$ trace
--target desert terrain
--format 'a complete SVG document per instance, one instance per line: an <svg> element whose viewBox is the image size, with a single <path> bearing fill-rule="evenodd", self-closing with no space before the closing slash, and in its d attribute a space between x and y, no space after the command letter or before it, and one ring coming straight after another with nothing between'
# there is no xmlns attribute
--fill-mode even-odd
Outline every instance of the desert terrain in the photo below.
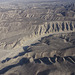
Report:
<svg viewBox="0 0 75 75"><path fill-rule="evenodd" d="M48 1L42 0L35 0L37 1L31 0L26 1L22 0L12 0L14 1L6 0L1 0L0 3L0 75L75 75L75 1L73 0L66 0L68 1L62 0L46 0Z"/></svg>

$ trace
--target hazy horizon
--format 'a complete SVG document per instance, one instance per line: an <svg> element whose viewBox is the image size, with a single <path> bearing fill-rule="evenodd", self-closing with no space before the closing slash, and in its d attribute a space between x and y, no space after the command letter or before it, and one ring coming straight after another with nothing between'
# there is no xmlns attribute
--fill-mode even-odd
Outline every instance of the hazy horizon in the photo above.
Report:
<svg viewBox="0 0 75 75"><path fill-rule="evenodd" d="M64 0L12 0L14 1L8 0L0 0L0 2L19 2L17 1L24 2L28 2L35 1L33 2L40 1L66 1ZM66 0L69 1L75 1L75 0Z"/></svg>

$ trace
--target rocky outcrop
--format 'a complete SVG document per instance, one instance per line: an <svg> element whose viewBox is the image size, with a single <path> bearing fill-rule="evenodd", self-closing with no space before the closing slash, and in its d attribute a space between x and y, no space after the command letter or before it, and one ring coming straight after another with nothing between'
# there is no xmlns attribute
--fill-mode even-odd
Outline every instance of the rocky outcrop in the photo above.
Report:
<svg viewBox="0 0 75 75"><path fill-rule="evenodd" d="M75 32L75 22L73 21L53 21L49 22L44 22L43 24L39 25L30 25L26 27L25 26L24 32L23 30L21 34L21 32L17 34L18 37L18 35L22 35L24 36L20 36L20 38L14 39L14 40L12 43L8 43L8 40L7 42L8 39L6 39L6 43L3 39L4 42L1 42L0 48L1 47L6 48L10 48L8 49L12 48L16 48L20 46L24 46L25 41L26 41L32 38L34 39L35 38L38 36L42 36L43 34L43 36L52 34L61 33L71 32ZM14 37L13 37L13 35L11 35L12 33L10 32L11 34L10 33L11 36L12 36L11 40L13 40L13 39L14 38L16 38L16 35L15 34L14 34ZM16 32L12 32L15 33L17 33ZM8 35L8 34L7 33L7 35ZM10 42L10 40L9 41Z"/></svg>
<svg viewBox="0 0 75 75"><path fill-rule="evenodd" d="M57 32L62 32L71 31L75 31L75 22L73 21L53 21L51 22L45 22L45 23L41 25L37 25L33 26L32 27L34 31L34 34L37 35L47 34Z"/></svg>
<svg viewBox="0 0 75 75"><path fill-rule="evenodd" d="M61 3L56 6L57 5L51 5L45 4L47 5L41 4L43 3L37 3L37 6L36 3L31 3L31 5L29 8L29 4L26 4L26 5L22 3L23 4L19 4L15 5L10 4L7 6L3 4L2 6L1 4L0 13L0 36L1 34L0 39L1 45L0 43L0 48L9 48L9 49L21 46L24 46L24 42L27 41L32 38L34 39L35 38L38 36L43 35L43 36L52 34L69 32L74 32L75 30L75 12L74 8L75 4L70 4L69 6L65 5L67 4L61 5ZM44 5L44 7L42 6Z"/></svg>

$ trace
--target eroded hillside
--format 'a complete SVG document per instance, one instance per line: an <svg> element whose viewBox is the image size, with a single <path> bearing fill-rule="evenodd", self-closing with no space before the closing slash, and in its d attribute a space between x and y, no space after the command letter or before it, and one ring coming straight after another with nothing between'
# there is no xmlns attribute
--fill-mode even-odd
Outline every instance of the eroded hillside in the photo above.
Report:
<svg viewBox="0 0 75 75"><path fill-rule="evenodd" d="M45 1L39 0L28 2L30 0L27 0L27 2L23 0L15 0L11 1L7 0L8 1L2 0L2 3L0 3L0 75L75 75L75 1L73 0L66 0L68 1L62 0L55 0Z"/></svg>
<svg viewBox="0 0 75 75"><path fill-rule="evenodd" d="M24 6L24 3L21 3L17 5L12 3L8 4L10 5L5 5L8 7L6 7L2 5L1 4L0 13L0 36L1 34L0 39L0 48L10 49L15 47L16 45L16 47L20 46L24 46L24 41L26 41L31 38L34 38L38 36L48 34L48 35L53 33L74 32L75 30L75 4L73 3L69 4L62 2L63 3L58 2L45 2L47 3L43 2L37 3L34 2L34 3L25 4ZM58 3L58 5L56 4Z"/></svg>

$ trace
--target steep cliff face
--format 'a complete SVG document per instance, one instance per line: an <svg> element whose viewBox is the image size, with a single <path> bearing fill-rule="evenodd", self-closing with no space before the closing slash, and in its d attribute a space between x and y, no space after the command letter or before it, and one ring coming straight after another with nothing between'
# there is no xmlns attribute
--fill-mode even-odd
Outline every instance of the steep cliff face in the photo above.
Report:
<svg viewBox="0 0 75 75"><path fill-rule="evenodd" d="M45 72L45 75L59 75L62 73L62 75L74 75L75 71L75 32L71 33L67 33L63 34L65 33L59 35L59 34L47 36L42 38L42 39L35 43L30 45L31 46L25 46L23 49L25 50L21 52L20 53L15 55L15 56L3 58L4 59L0 59L1 60L0 67L0 74L5 75L15 75L19 74L23 75L27 74L25 75L44 75ZM50 73L48 74L48 70L47 72L48 69Z"/></svg>
<svg viewBox="0 0 75 75"><path fill-rule="evenodd" d="M47 22L49 23L45 22L45 23L41 25L31 26L35 29L33 29L36 36L37 35L48 34L56 32L62 32L75 31L75 21L56 21L52 22Z"/></svg>
<svg viewBox="0 0 75 75"><path fill-rule="evenodd" d="M8 49L14 48L21 47L19 46L24 46L26 41L28 41L28 40L33 38L34 39L38 37L40 37L52 34L64 33L71 32L75 32L75 21L53 21L49 22L46 22L40 25L30 25L26 27L25 28L24 30L19 33L18 31L19 35L18 33L16 37L15 35L12 39L10 36L11 40L12 41L8 40L8 37L7 40L6 38L4 42L1 42L1 46L0 47L2 47L7 49L10 48ZM19 37L17 36L22 35ZM14 38L14 42L13 40Z"/></svg>
<svg viewBox="0 0 75 75"><path fill-rule="evenodd" d="M9 49L21 46L24 46L24 43L30 39L32 38L34 39L38 37L41 37L47 35L59 33L72 32L74 32L75 30L75 5L74 3L70 4L63 3L63 5L61 2L57 1L58 2L54 1L56 2L49 2L49 5L48 2L39 2L41 3L36 2L27 4L26 3L22 3L15 5L17 4L10 4L10 3L6 5L3 5L3 3L0 7L0 48L9 48ZM59 3L58 4L58 5L55 4Z"/></svg>
<svg viewBox="0 0 75 75"><path fill-rule="evenodd" d="M30 0L28 0L25 2L27 0L14 0L12 1L7 0L7 2L4 0L3 0L4 2L2 3L0 3L0 75L75 75L75 0L73 3L73 0L66 0L68 1L62 0L36 0L32 2L27 2ZM9 1L9 4L8 2Z"/></svg>

